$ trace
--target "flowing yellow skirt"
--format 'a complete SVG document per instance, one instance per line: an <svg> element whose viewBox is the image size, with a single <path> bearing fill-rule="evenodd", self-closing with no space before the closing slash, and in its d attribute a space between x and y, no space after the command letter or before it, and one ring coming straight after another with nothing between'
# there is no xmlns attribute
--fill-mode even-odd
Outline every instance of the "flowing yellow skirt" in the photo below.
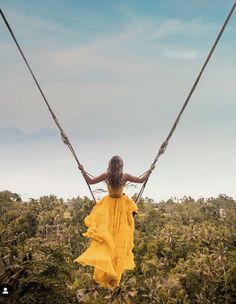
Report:
<svg viewBox="0 0 236 304"><path fill-rule="evenodd" d="M118 198L114 198L108 195L104 196L93 208L90 214L84 218L84 223L88 228L86 232L81 235L91 238L91 242L88 248L78 257L73 261L84 265L82 266L90 265L95 267L94 271L93 278L99 285L105 288L113 288L119 285L123 271L126 269L133 270L135 266L134 257L132 250L134 246L133 240L134 224L133 212L138 213L137 204L125 194Z"/></svg>

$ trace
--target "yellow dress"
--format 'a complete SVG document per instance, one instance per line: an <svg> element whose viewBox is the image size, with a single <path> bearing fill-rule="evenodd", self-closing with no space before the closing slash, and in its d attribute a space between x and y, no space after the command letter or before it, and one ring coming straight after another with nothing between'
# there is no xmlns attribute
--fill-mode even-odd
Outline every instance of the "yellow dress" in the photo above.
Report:
<svg viewBox="0 0 236 304"><path fill-rule="evenodd" d="M88 228L86 232L81 235L91 238L91 242L88 248L78 257L73 261L84 265L82 266L90 265L95 267L94 271L93 278L99 285L105 288L113 288L119 285L123 271L126 269L133 270L135 266L134 257L132 250L134 246L133 240L134 224L133 212L139 213L138 212L137 206L133 200L123 193L123 187L116 190L108 187L109 194L105 196L100 200L96 204L89 215L85 217L84 222Z"/></svg>

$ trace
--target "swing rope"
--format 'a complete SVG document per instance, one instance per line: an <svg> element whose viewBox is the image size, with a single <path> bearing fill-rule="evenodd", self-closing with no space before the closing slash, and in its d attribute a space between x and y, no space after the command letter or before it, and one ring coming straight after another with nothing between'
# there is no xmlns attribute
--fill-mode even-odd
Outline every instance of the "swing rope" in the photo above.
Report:
<svg viewBox="0 0 236 304"><path fill-rule="evenodd" d="M70 142L68 137L65 133L60 124L57 118L49 104L37 80L25 56L21 48L18 43L14 34L5 16L0 7L0 13L15 43L23 58L23 59L27 66L42 96L49 110L56 125L60 131L61 136L64 143L65 144L67 145L79 167L81 164L79 161L77 156ZM89 184L85 178L84 176L85 180L92 196L95 203L96 203L96 200ZM80 169L82 173L83 173L81 169Z"/></svg>
<svg viewBox="0 0 236 304"><path fill-rule="evenodd" d="M160 155L164 154L170 139L174 132L181 117L181 116L185 109L202 75L204 70L214 51L216 46L226 27L232 15L236 5L236 1L235 1L223 25L206 59L203 66L194 83L190 92L187 97L185 102L176 119L166 139L161 146L157 154L153 163L151 164L155 165L160 156ZM151 175L149 175L143 184L141 189L136 198L135 201L137 203L139 202L141 198L146 185L150 176Z"/></svg>

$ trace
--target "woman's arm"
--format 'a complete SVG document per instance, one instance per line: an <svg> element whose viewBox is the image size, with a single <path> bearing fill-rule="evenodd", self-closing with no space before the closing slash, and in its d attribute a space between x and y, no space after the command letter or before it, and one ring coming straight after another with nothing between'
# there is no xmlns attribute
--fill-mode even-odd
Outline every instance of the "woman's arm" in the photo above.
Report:
<svg viewBox="0 0 236 304"><path fill-rule="evenodd" d="M105 172L100 175L96 177L92 178L89 177L85 171L84 173L82 173L84 176L86 181L90 184L95 184L100 182L106 179L107 177L107 173Z"/></svg>
<svg viewBox="0 0 236 304"><path fill-rule="evenodd" d="M125 178L125 182L128 181L138 183L143 183L151 173L152 171L155 167L154 165L151 165L151 168L141 177L132 176L132 175L126 173L124 177Z"/></svg>
<svg viewBox="0 0 236 304"><path fill-rule="evenodd" d="M82 165L80 163L79 168L81 171L85 179L88 183L89 184L95 184L100 182L106 179L107 177L107 172L105 172L100 175L96 177L92 178L86 173Z"/></svg>
<svg viewBox="0 0 236 304"><path fill-rule="evenodd" d="M144 176L140 178L140 177L133 176L129 174L126 173L125 176L125 181L128 182L126 181L137 183L142 183L146 180L147 176L149 176L151 172L152 171L148 171Z"/></svg>

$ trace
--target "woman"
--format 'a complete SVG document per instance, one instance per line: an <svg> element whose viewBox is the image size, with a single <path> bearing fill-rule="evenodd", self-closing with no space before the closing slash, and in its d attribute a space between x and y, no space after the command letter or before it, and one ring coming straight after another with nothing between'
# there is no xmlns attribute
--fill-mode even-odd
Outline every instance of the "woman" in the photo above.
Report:
<svg viewBox="0 0 236 304"><path fill-rule="evenodd" d="M118 156L113 156L110 161L106 172L94 178L90 178L84 170L83 165L79 166L86 180L90 184L94 184L103 181L107 183L109 194L103 197L93 208L90 214L84 220L85 224L88 228L86 232L81 235L91 238L91 243L87 250L82 253L79 257L73 260L85 266L90 265L95 267L94 271L93 278L99 285L105 288L113 288L119 285L123 271L127 269L133 270L135 266L132 250L134 246L133 241L134 224L133 213L138 213L137 206L134 201L129 198L123 191L124 186L126 182L143 183L155 167L153 164L142 178L133 176L127 173L123 174L123 160Z"/></svg>

